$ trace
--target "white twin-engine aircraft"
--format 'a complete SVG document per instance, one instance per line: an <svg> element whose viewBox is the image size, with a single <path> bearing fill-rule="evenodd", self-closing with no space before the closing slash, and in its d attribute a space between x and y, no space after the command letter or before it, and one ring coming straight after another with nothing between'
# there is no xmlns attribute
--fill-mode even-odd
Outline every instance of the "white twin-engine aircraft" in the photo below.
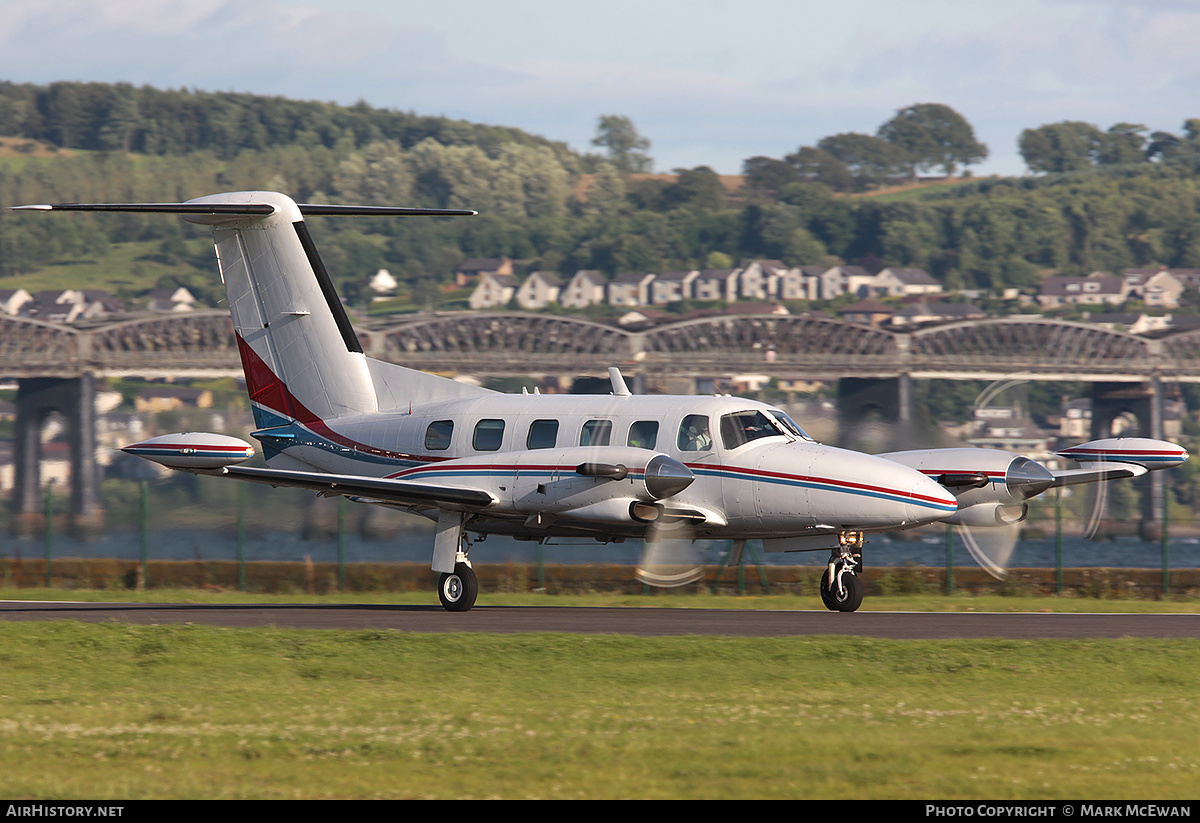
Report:
<svg viewBox="0 0 1200 823"><path fill-rule="evenodd" d="M1003 527L1024 519L1027 499L1053 487L1139 475L1186 461L1188 452L1172 443L1140 438L1099 440L1064 451L1080 468L1053 472L1025 457L993 450L939 449L868 455L815 443L786 413L770 404L725 396L633 396L616 368L610 368L611 396L503 394L366 357L306 228L305 215L470 215L472 211L298 204L283 194L264 192L223 193L176 204L62 204L16 207L24 210L165 213L211 227L238 343L266 467L238 466L255 454L253 446L230 436L201 433L169 434L129 446L124 450L177 470L315 491L424 514L437 522L432 558L442 605L453 612L469 610L479 590L469 555L469 535L503 534L520 538L581 537L604 541L653 538L665 524L684 524L692 539L732 539L731 565L739 562L746 539L760 539L766 552L830 551L821 586L822 598L829 610L854 611L862 604L861 559L864 536L941 522L971 527Z"/></svg>

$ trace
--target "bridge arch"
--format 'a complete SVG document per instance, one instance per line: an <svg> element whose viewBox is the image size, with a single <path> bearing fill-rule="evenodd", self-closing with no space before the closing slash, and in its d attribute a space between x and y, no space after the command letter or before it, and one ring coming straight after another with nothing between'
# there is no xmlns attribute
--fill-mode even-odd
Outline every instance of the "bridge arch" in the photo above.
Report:
<svg viewBox="0 0 1200 823"><path fill-rule="evenodd" d="M1150 373L1157 364L1151 341L1133 334L1082 323L1035 317L1010 317L981 321L966 321L911 332L909 350L913 363L925 368L944 366L960 368L979 368L981 372L1014 371L1101 372L1115 368Z"/></svg>
<svg viewBox="0 0 1200 823"><path fill-rule="evenodd" d="M621 329L579 318L537 314L473 312L420 318L394 326L367 332L373 356L403 365L439 356L443 358L446 365L481 356L520 357L527 366L550 365L529 362L528 357L569 357L594 358L597 362L594 367L603 367L611 362L628 360L632 355L629 333Z"/></svg>

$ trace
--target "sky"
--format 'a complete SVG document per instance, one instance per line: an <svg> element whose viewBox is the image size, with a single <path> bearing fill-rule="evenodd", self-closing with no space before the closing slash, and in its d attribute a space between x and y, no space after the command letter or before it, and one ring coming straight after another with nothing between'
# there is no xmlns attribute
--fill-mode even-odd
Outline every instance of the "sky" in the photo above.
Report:
<svg viewBox="0 0 1200 823"><path fill-rule="evenodd" d="M1024 174L1016 143L1022 129L1065 120L1082 120L1106 129L1120 121L1180 134L1184 120L1200 116L1200 0L823 0L757 0L751 3L707 0L439 0L274 0L0 0L0 79L16 82L95 81L272 95L372 106L516 127L588 152L601 114L627 115L647 140L658 172L706 165L723 174L738 174L745 158L780 157L841 131L872 134L899 110L917 103L944 103L964 115L991 153L974 174Z"/></svg>

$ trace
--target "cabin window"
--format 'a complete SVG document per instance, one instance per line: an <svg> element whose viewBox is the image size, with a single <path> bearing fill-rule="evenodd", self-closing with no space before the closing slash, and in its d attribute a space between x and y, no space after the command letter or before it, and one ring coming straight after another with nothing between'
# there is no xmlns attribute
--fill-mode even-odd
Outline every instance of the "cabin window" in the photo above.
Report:
<svg viewBox="0 0 1200 823"><path fill-rule="evenodd" d="M709 417L702 415L688 415L681 421L677 441L677 446L680 451L695 452L711 450L712 440L709 431Z"/></svg>
<svg viewBox="0 0 1200 823"><path fill-rule="evenodd" d="M583 425L580 438L580 446L606 446L610 443L612 424L610 420L590 420Z"/></svg>
<svg viewBox="0 0 1200 823"><path fill-rule="evenodd" d="M654 449L656 445L659 424L658 421L636 421L630 427L626 444L631 447Z"/></svg>
<svg viewBox="0 0 1200 823"><path fill-rule="evenodd" d="M451 441L454 425L453 420L441 420L430 423L425 435L425 449L430 450L445 450L449 448Z"/></svg>
<svg viewBox="0 0 1200 823"><path fill-rule="evenodd" d="M485 419L478 422L474 430L473 443L474 449L478 451L498 451L501 447L504 433L505 421L501 419Z"/></svg>
<svg viewBox="0 0 1200 823"><path fill-rule="evenodd" d="M775 421L760 411L751 410L721 416L720 431L724 448L728 450L735 449L750 442L764 437L783 436L784 432Z"/></svg>
<svg viewBox="0 0 1200 823"><path fill-rule="evenodd" d="M551 419L534 420L530 425L526 445L527 449L539 449L552 448L556 445L557 433L559 426L559 421Z"/></svg>

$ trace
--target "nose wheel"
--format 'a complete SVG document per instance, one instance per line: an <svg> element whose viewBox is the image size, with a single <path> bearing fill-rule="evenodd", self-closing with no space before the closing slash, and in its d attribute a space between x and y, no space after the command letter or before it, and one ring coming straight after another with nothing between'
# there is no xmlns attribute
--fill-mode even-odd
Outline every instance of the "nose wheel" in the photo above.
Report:
<svg viewBox="0 0 1200 823"><path fill-rule="evenodd" d="M839 537L839 547L833 551L826 569L821 579L820 592L823 603L830 611L854 612L861 606L863 595L863 583L856 573L861 567L861 552L863 541L861 532L843 532Z"/></svg>

